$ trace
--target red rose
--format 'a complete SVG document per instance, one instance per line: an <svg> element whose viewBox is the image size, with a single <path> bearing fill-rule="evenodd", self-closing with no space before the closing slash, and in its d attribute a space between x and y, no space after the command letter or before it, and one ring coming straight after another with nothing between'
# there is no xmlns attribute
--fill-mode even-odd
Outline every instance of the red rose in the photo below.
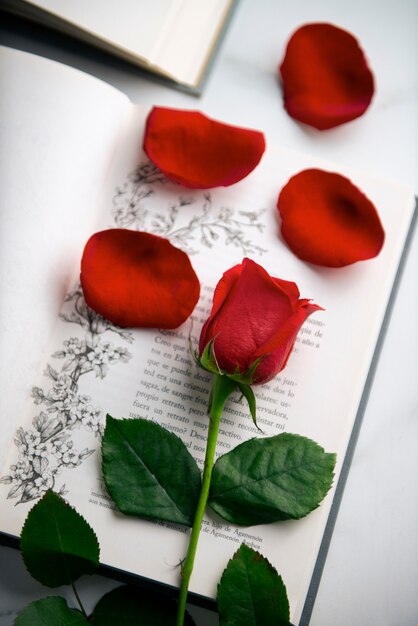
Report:
<svg viewBox="0 0 418 626"><path fill-rule="evenodd" d="M186 253L174 247L168 240L149 233L132 231L124 229L108 229L94 234L87 242L82 257L80 278L86 303L91 308L113 323L123 327L176 328L188 318L197 302L200 291L200 284Z"/></svg>
<svg viewBox="0 0 418 626"><path fill-rule="evenodd" d="M322 308L306 299L299 299L299 290L295 283L271 277L261 266L249 259L244 259L242 263L226 271L217 286L214 295L212 311L201 332L199 350L201 358L212 340L213 355L221 372L234 377L240 374L251 372L251 380L246 382L261 384L271 379L284 368L291 352L298 332L303 323L310 314Z"/></svg>
<svg viewBox="0 0 418 626"><path fill-rule="evenodd" d="M363 51L355 37L348 32L331 24L325 23L311 23L300 27L289 40L284 58L279 69L283 83L284 106L289 115L299 121L321 130L328 129L350 121L362 115L370 105L374 92L374 80Z"/></svg>
<svg viewBox="0 0 418 626"><path fill-rule="evenodd" d="M211 119L198 111L182 110L160 107L154 107L147 118L144 142L144 150L152 162L163 172L166 177L186 187L204 189L232 185L247 176L258 164L265 150L265 136L259 131L233 126Z"/></svg>

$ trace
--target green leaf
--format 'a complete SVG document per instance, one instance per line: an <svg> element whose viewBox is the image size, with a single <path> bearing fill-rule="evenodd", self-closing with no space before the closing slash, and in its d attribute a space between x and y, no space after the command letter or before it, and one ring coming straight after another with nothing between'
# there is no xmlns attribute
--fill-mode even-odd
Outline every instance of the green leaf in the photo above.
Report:
<svg viewBox="0 0 418 626"><path fill-rule="evenodd" d="M318 506L332 485L333 474L336 458L335 454L327 453L314 441L298 435L284 433L273 437L249 440L218 459L214 466L209 497L209 504L213 510L229 522L246 526L273 522L281 520L302 518Z"/></svg>
<svg viewBox="0 0 418 626"><path fill-rule="evenodd" d="M88 626L89 623L85 617L78 611L73 610L69 608L63 597L48 597L43 599L33 602L19 613L14 622L14 626Z"/></svg>
<svg viewBox="0 0 418 626"><path fill-rule="evenodd" d="M122 586L111 591L101 598L90 617L90 623L94 626L175 626L176 620L177 602L170 598L149 590ZM186 613L184 624L188 626L195 626L192 618Z"/></svg>
<svg viewBox="0 0 418 626"><path fill-rule="evenodd" d="M284 626L289 624L289 604L285 587L281 577L267 559L243 543L228 564L218 586L217 598L220 626Z"/></svg>
<svg viewBox="0 0 418 626"><path fill-rule="evenodd" d="M248 403L253 422L257 429L262 432L257 423L256 418L256 398L254 392L250 386L243 383L238 383L238 387L246 399Z"/></svg>
<svg viewBox="0 0 418 626"><path fill-rule="evenodd" d="M21 551L24 562L30 574L44 585L51 587L55 587L70 583L85 574L93 574L99 562L99 545L95 533L82 516L58 495L52 491L47 491L43 497L30 511L27 517L21 533L20 544Z"/></svg>
<svg viewBox="0 0 418 626"><path fill-rule="evenodd" d="M102 444L103 472L106 486L117 507L125 514L168 521L188 526L192 526L201 486L201 475L197 464L180 438L153 422L143 419L129 419L117 420L108 415Z"/></svg>

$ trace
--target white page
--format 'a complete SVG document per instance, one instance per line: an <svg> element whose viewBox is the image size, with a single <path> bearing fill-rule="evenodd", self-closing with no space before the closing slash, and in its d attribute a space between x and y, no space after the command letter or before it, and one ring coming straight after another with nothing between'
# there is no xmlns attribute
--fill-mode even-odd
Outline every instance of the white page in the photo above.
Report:
<svg viewBox="0 0 418 626"><path fill-rule="evenodd" d="M304 167L319 166L316 160L290 152L269 148L259 167L245 180L232 187L205 192L186 190L179 186L158 181L160 177L142 156L143 167L134 173L145 115L137 110L122 140L123 149L115 157L111 179L120 181L108 199L96 227L119 226L156 231L189 250L193 264L202 282L202 299L194 314L193 336L196 340L210 305L210 294L223 271L250 255L273 275L298 282L302 297L311 298L326 309L309 319L284 372L268 385L256 389L260 424L267 436L285 430L313 438L328 451L338 453L338 477L389 294L413 210L413 195L406 189L341 169L377 204L386 232L386 243L378 258L345 268L331 269L314 267L297 259L280 239L276 207L278 192L289 177ZM102 488L97 434L99 417L108 412L115 417L146 417L158 421L180 436L202 465L209 381L206 373L195 368L188 352L189 321L177 331L133 331L132 340L109 329L95 338L106 350L97 356L96 370L77 377L77 394L88 415L79 429L66 428L72 440L76 462L80 451L87 450L78 467L68 468L51 451L46 480L58 490L65 485L66 497L85 515L100 537L102 562L176 586L179 580L178 564L185 555L188 531L124 517L114 511ZM202 535L191 588L195 593L214 597L220 573L243 539L266 555L282 575L288 589L293 621L299 620L332 499L331 493L318 510L301 521L238 529L209 512ZM224 452L255 434L247 407L235 398L226 406L217 453ZM71 354L60 360L59 351L81 349L89 333L79 325L62 320L46 360L58 373ZM32 502L15 506L16 498L4 502L1 529L17 533ZM30 431L32 418L48 408L48 401L30 405L25 425ZM210 221L218 236L211 249L201 241ZM47 398L55 384L43 375L36 383ZM17 448L13 448L2 474L16 461ZM78 298L74 298L63 308L68 319ZM227 229L232 226L236 234L227 246ZM190 231L191 219L198 217L198 227ZM11 485L4 485L0 497L5 498ZM126 350L131 354L129 361L119 358ZM105 361L107 369L97 369ZM242 247L232 242L246 242Z"/></svg>
<svg viewBox="0 0 418 626"><path fill-rule="evenodd" d="M30 4L37 6L102 39L121 48L127 49L146 60L172 6L177 0L122 0L116 1L112 0L104 2L100 0L73 0L69 2L65 0L30 0Z"/></svg>
<svg viewBox="0 0 418 626"><path fill-rule="evenodd" d="M0 48L0 172L1 196L0 225L0 386L8 392L1 394L2 436L0 440L0 458L3 457L5 445L18 419L33 382L33 374L38 368L74 271L104 189L107 171L123 115L130 106L127 97L101 81L57 63L11 49Z"/></svg>
<svg viewBox="0 0 418 626"><path fill-rule="evenodd" d="M176 80L189 85L196 85L208 59L231 4L230 0L110 0L104 2L100 0L73 0L69 2L65 0L30 0L28 3L43 9L94 36L134 57L139 57L146 64L159 70Z"/></svg>
<svg viewBox="0 0 418 626"><path fill-rule="evenodd" d="M209 59L228 13L231 9L232 0L180 0L176 12L172 11L170 17L166 22L166 28L155 45L149 57L153 64L174 76L189 84L198 84L202 73Z"/></svg>

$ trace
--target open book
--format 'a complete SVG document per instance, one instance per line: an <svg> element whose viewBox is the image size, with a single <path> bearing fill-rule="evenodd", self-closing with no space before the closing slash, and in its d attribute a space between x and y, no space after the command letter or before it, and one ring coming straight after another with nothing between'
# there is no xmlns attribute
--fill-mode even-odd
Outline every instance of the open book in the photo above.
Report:
<svg viewBox="0 0 418 626"><path fill-rule="evenodd" d="M0 7L13 13L35 21L111 53L194 93L200 92L221 39L230 19L236 0L108 0L104 3L99 0L70 0L1 0Z"/></svg>
<svg viewBox="0 0 418 626"><path fill-rule="evenodd" d="M4 48L0 52L1 126L2 144L0 159L2 196L0 262L0 327L2 342L0 366L2 430L0 456L0 530L4 536L17 536L28 511L46 487L63 493L96 530L102 547L102 564L175 588L179 581L178 564L185 555L189 530L183 527L124 517L116 512L103 487L100 469L100 437L106 412L116 418L143 417L157 421L181 437L199 464L203 463L210 375L196 367L189 353L189 334L195 344L210 309L213 289L224 271L250 256L275 276L298 283L301 294L325 308L306 321L285 370L269 383L256 388L259 425L267 436L286 431L310 437L338 458L335 485L319 508L302 520L245 528L226 524L212 512L205 519L190 589L196 600L214 599L220 574L240 544L244 541L267 557L283 577L289 593L292 622L308 623L313 574L332 509L338 500L344 464L387 307L414 213L414 196L408 189L269 145L260 165L245 179L232 187L207 191L189 190L167 181L146 158L141 148L146 111L132 104L123 94L94 78L51 61ZM119 329L87 311L78 282L79 264L84 243L93 232L109 227L124 227L157 233L188 253L202 284L201 297L191 319L174 331ZM307 167L322 167L348 175L377 206L386 232L386 241L378 258L339 269L318 268L298 260L280 239L276 205L278 193L290 176ZM237 395L226 403L217 451L220 455L250 437L258 436L246 405Z"/></svg>

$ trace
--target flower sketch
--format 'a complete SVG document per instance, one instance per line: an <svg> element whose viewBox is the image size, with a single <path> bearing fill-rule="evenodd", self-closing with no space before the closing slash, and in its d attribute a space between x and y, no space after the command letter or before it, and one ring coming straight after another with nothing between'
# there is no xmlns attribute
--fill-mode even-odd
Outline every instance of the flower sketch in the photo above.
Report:
<svg viewBox="0 0 418 626"><path fill-rule="evenodd" d="M48 362L44 374L49 380L48 388L32 387L32 397L34 404L43 408L32 420L32 429L19 428L15 438L15 443L18 449L18 462L10 466L10 473L0 479L2 483L11 485L7 498L17 498L19 503L24 503L40 497L48 489L57 488L57 478L63 470L76 468L94 452L94 448L75 449L71 434L74 429L82 427L98 438L103 432L103 410L95 405L91 397L80 393L79 384L81 376L92 372L101 379L105 377L110 367L120 362L125 363L132 357L125 347L117 346L108 339L108 333L113 333L128 342L133 342L133 335L128 331L116 327L87 307L80 287L67 295L66 302L71 310L62 312L60 316L63 321L81 326L86 331L83 339L72 336L63 341L62 349L55 352L51 357L62 361L61 369L56 369ZM64 484L58 490L62 496L66 493Z"/></svg>
<svg viewBox="0 0 418 626"><path fill-rule="evenodd" d="M226 245L232 245L240 249L243 255L262 254L265 250L251 241L245 231L254 231L263 232L264 225L259 219L265 210L241 211L228 207L215 207L210 192L205 191L198 197L197 191L191 195L179 195L177 201L157 210L147 205L147 201L152 197L161 185L166 185L168 181L155 166L148 163L141 165L131 174L123 186L117 188L113 200L113 217L117 227L145 231L165 237L174 245L190 255L197 254L203 247L211 248L222 239ZM178 225L179 220L185 212L183 208L193 205L189 220L186 224Z"/></svg>

